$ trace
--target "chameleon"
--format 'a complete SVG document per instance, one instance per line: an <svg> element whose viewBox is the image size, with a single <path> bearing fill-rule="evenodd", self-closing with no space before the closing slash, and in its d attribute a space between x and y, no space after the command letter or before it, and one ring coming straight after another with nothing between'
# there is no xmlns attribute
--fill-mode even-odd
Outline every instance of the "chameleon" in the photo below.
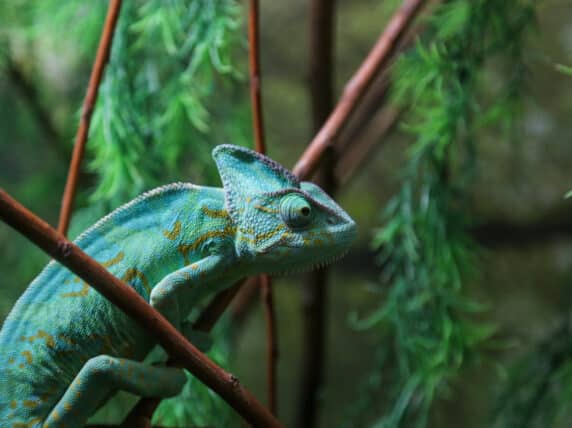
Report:
<svg viewBox="0 0 572 428"><path fill-rule="evenodd" d="M347 252L356 234L356 222L316 184L299 180L294 174L272 159L247 148L226 144L215 147L212 154L222 180L222 187L199 186L189 183L173 183L149 191L113 211L80 234L74 242L89 255L134 289L184 335L193 342L192 323L186 318L197 303L245 277L262 273L277 274L306 270L336 260ZM22 294L6 318L0 331L0 428L80 427L114 394L121 390L137 395L165 398L178 395L187 380L183 369L144 363L144 359L156 345L156 341L132 320L81 279L56 261L51 261Z"/></svg>

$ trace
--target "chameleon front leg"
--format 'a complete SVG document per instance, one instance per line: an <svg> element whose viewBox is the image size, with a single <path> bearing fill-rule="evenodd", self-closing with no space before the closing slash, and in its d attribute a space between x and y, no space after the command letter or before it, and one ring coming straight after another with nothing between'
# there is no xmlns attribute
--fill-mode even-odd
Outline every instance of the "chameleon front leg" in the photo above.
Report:
<svg viewBox="0 0 572 428"><path fill-rule="evenodd" d="M191 329L183 322L188 313L182 313L181 305L189 309L194 302L185 302L185 299L196 299L199 295L201 290L196 289L199 287L204 286L220 277L225 268L228 264L228 259L220 255L211 255L199 261L178 270L166 276L153 288L150 298L150 304L171 322L172 325L180 331L185 330L189 333Z"/></svg>
<svg viewBox="0 0 572 428"><path fill-rule="evenodd" d="M118 390L123 390L141 396L167 398L180 393L186 381L186 377L182 369L152 366L136 361L103 355L99 355L87 361L50 414L43 425L46 428L59 427L76 427L83 426L87 420L110 395Z"/></svg>

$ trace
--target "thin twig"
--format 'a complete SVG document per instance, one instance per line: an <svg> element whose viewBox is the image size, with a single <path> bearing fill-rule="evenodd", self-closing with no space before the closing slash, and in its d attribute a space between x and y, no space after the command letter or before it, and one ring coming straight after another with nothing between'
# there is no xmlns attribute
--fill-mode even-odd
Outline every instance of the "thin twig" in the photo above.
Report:
<svg viewBox="0 0 572 428"><path fill-rule="evenodd" d="M249 41L250 92L251 96L253 127L253 131L255 142L255 149L260 153L266 153L266 148L261 93L261 81L259 35L259 0L249 0L249 27L248 31ZM267 334L267 395L269 409L273 414L277 415L277 390L276 377L278 352L276 322L273 300L272 281L268 275L263 274L260 279L261 297L264 308Z"/></svg>
<svg viewBox="0 0 572 428"><path fill-rule="evenodd" d="M252 110L253 128L255 143L255 149L260 153L266 153L266 149L261 94L261 77L260 66L259 43L259 4L258 0L250 0L249 19L249 27L248 31L249 39L249 58L250 80L250 90Z"/></svg>
<svg viewBox="0 0 572 428"><path fill-rule="evenodd" d="M340 100L324 125L312 141L292 171L303 179L308 179L316 169L322 158L323 153L337 138L347 123L350 116L358 103L367 90L377 74L385 65L391 57L400 40L415 18L427 0L405 0L402 6L393 16L368 56L346 86Z"/></svg>
<svg viewBox="0 0 572 428"><path fill-rule="evenodd" d="M335 170L336 181L341 184L346 184L356 171L363 169L365 163L373 158L372 153L375 148L381 147L385 137L394 129L403 111L393 106L387 105L375 114L374 117L355 140L352 145L351 150L347 150L340 155Z"/></svg>
<svg viewBox="0 0 572 428"><path fill-rule="evenodd" d="M250 423L256 426L273 427L281 426L274 416L247 390L242 386L236 377L226 372L215 364L190 343L158 312L154 309L132 288L117 278L66 238L13 199L2 189L0 189L0 219L18 231L89 284L111 302L124 312L146 331L153 335L170 357L178 361L202 382L218 394Z"/></svg>
<svg viewBox="0 0 572 428"><path fill-rule="evenodd" d="M328 298L328 268L321 268L308 274L300 291L303 311L303 323L302 334L303 338L301 372L297 408L298 409L296 426L303 428L311 428L317 425L320 406L320 391L324 382L326 362L326 337ZM309 36L309 90L314 133L319 131L331 112L334 102L334 46L335 24L335 0L312 0L310 5ZM315 179L333 198L337 188L333 172L337 157L333 145L326 153L327 159L318 170Z"/></svg>
<svg viewBox="0 0 572 428"><path fill-rule="evenodd" d="M76 193L77 183L85 148L86 141L88 136L93 110L97 99L98 91L102 78L104 70L108 60L117 21L123 0L110 0L107 15L102 33L84 101L79 125L74 144L74 148L62 201L58 229L61 234L65 236L68 229Z"/></svg>
<svg viewBox="0 0 572 428"><path fill-rule="evenodd" d="M279 356L279 351L277 337L277 330L276 319L272 287L272 278L265 274L260 276L260 290L261 299L264 309L266 329L267 374L267 393L268 407L273 414L277 415L278 406L277 399L277 363Z"/></svg>

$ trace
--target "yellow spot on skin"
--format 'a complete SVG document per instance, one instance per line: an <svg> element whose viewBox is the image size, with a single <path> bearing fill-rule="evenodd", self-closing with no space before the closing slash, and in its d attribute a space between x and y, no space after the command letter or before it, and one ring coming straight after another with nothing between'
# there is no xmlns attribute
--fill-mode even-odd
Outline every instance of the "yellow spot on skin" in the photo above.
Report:
<svg viewBox="0 0 572 428"><path fill-rule="evenodd" d="M189 255L192 251L196 249L203 243L212 238L230 236L236 232L236 228L231 226L226 226L223 230L213 231L206 232L206 233L197 237L193 243L187 244L182 244L178 246L178 251L182 254L184 261L185 266L190 265Z"/></svg>
<svg viewBox="0 0 572 428"><path fill-rule="evenodd" d="M100 263L103 264L101 265L107 268L112 266L122 261L123 260L125 255L124 252L119 252L116 257L115 257L108 261Z"/></svg>
<svg viewBox="0 0 572 428"><path fill-rule="evenodd" d="M33 360L32 355L30 351L24 351L20 354L25 357L27 363L30 364L31 364Z"/></svg>
<svg viewBox="0 0 572 428"><path fill-rule="evenodd" d="M8 360L9 365L10 364L13 364L15 361L16 360L12 357L11 356Z"/></svg>
<svg viewBox="0 0 572 428"><path fill-rule="evenodd" d="M276 209L274 209L266 207L259 205L254 205L254 208L260 211L262 211L271 214L277 214L280 212Z"/></svg>
<svg viewBox="0 0 572 428"><path fill-rule="evenodd" d="M191 265L191 267L193 270L197 270L198 268L198 264L195 263Z"/></svg>
<svg viewBox="0 0 572 428"><path fill-rule="evenodd" d="M285 228L284 224L279 224L275 229L268 232L263 232L265 233L258 234L255 236L255 240L259 241L260 240L268 239L275 235Z"/></svg>
<svg viewBox="0 0 572 428"><path fill-rule="evenodd" d="M256 233L254 229L252 228L241 228L238 230L242 233L253 235Z"/></svg>
<svg viewBox="0 0 572 428"><path fill-rule="evenodd" d="M82 288L80 291L64 293L61 294L62 297L84 297L88 295L90 288L88 284L84 281L82 281L79 277L75 277L74 282L82 282ZM108 268L122 261L125 255L124 252L119 252L115 257L100 264L106 268Z"/></svg>
<svg viewBox="0 0 572 428"><path fill-rule="evenodd" d="M41 418L35 418L26 423L16 422L11 426L14 428L31 428L35 425L41 422Z"/></svg>
<svg viewBox="0 0 572 428"><path fill-rule="evenodd" d="M66 343L71 346L75 346L77 344L73 339L69 338L65 335L64 334L60 334L59 333L58 338Z"/></svg>
<svg viewBox="0 0 572 428"><path fill-rule="evenodd" d="M65 402L63 406L66 411L72 410L71 409L72 407L70 403L69 402Z"/></svg>
<svg viewBox="0 0 572 428"><path fill-rule="evenodd" d="M202 206L201 211L206 215L212 218L226 218L228 217L228 213L226 210L222 209L221 210L211 209L205 206Z"/></svg>
<svg viewBox="0 0 572 428"><path fill-rule="evenodd" d="M23 336L19 339L22 341L27 341L31 343L32 343L37 339L45 339L46 341L47 346L51 347L51 348L55 347L55 341L52 335L48 334L47 332L43 330L39 330L37 334L32 336L27 337Z"/></svg>
<svg viewBox="0 0 572 428"><path fill-rule="evenodd" d="M163 234L167 239L172 240L176 240L179 235L181 231L181 222L177 220L175 223L172 231L166 230L163 231Z"/></svg>
<svg viewBox="0 0 572 428"><path fill-rule="evenodd" d="M86 282L82 281L82 288L81 290L77 292L73 292L63 293L62 292L61 297L80 297L87 296L89 292L89 286Z"/></svg>
<svg viewBox="0 0 572 428"><path fill-rule="evenodd" d="M24 400L23 402L23 406L27 408L36 408L38 405L39 404L35 401L29 400Z"/></svg>
<svg viewBox="0 0 572 428"><path fill-rule="evenodd" d="M147 279L144 273L139 270L135 268L129 268L125 273L122 278L123 281L128 282L129 282L137 278L141 281L147 293L151 293L151 288Z"/></svg>
<svg viewBox="0 0 572 428"><path fill-rule="evenodd" d="M39 330L37 334L37 337L43 339L47 340L46 341L47 346L51 348L55 347L55 341L52 335L49 334L43 330Z"/></svg>
<svg viewBox="0 0 572 428"><path fill-rule="evenodd" d="M191 280L191 276L187 271L183 271L182 273L181 271L181 275L185 281L187 281ZM197 268L192 268L195 269Z"/></svg>
<svg viewBox="0 0 572 428"><path fill-rule="evenodd" d="M11 409L15 409L17 406L17 402L14 400L13 399L10 403L10 407Z"/></svg>

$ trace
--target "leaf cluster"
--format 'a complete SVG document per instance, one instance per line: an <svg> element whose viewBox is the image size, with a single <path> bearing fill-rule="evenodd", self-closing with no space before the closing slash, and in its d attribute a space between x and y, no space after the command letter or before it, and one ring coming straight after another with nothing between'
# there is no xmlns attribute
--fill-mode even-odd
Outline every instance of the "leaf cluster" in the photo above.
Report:
<svg viewBox="0 0 572 428"><path fill-rule="evenodd" d="M572 416L570 405L572 401L572 329L570 319L566 319L516 364L509 371L508 378L496 400L490 425L494 427L521 428L569 426Z"/></svg>
<svg viewBox="0 0 572 428"><path fill-rule="evenodd" d="M93 115L88 146L90 169L99 179L91 197L92 202L105 201L115 206L152 186L181 178L185 174L194 174L192 178L210 182L216 180L209 152L219 139L228 139L228 135L213 132L210 124L219 107L214 98L225 94L232 104L232 89L239 76L233 56L243 44L242 11L240 5L231 0L174 0L168 1L127 1L122 7L115 33L111 52ZM56 1L48 0L40 2L20 2L2 6L7 15L19 17L13 23L6 22L12 45L17 45L19 40L30 41L40 48L60 51L63 60L69 56L86 76L99 40L107 8L107 2ZM192 171L183 167L191 163Z"/></svg>
<svg viewBox="0 0 572 428"><path fill-rule="evenodd" d="M377 409L376 427L427 426L434 400L447 394L467 362L479 359L479 348L496 330L490 323L475 321L474 313L483 311L484 307L466 294L466 283L474 278L478 261L478 249L467 233L470 218L468 188L475 174L477 157L476 145L485 130L494 125L511 123L520 100L525 75L522 51L526 33L534 21L534 2L519 0L451 0L441 4L427 22L428 29L411 50L398 60L393 73L394 98L408 110L403 128L412 140L401 180L401 186L384 213L385 224L376 232L373 242L382 270L378 309L355 325L359 328L377 332L379 347L376 366L366 393L355 405L360 409ZM507 77L507 84L493 93L488 86L486 77L492 64ZM376 398L387 405L373 405Z"/></svg>
<svg viewBox="0 0 572 428"><path fill-rule="evenodd" d="M222 0L216 2L179 0L166 3L159 1L126 4L122 12L110 60L93 120L93 131L90 145L94 159L90 166L102 178L93 199L110 199L119 195L129 197L140 192L144 187L171 179L180 171L177 167L184 152L191 153L197 167L207 164L213 143L209 136L209 106L213 104L212 96L221 84L236 77L237 73L231 65L230 57L239 39L240 17L239 5L229 0ZM129 195L121 195L128 188Z"/></svg>

